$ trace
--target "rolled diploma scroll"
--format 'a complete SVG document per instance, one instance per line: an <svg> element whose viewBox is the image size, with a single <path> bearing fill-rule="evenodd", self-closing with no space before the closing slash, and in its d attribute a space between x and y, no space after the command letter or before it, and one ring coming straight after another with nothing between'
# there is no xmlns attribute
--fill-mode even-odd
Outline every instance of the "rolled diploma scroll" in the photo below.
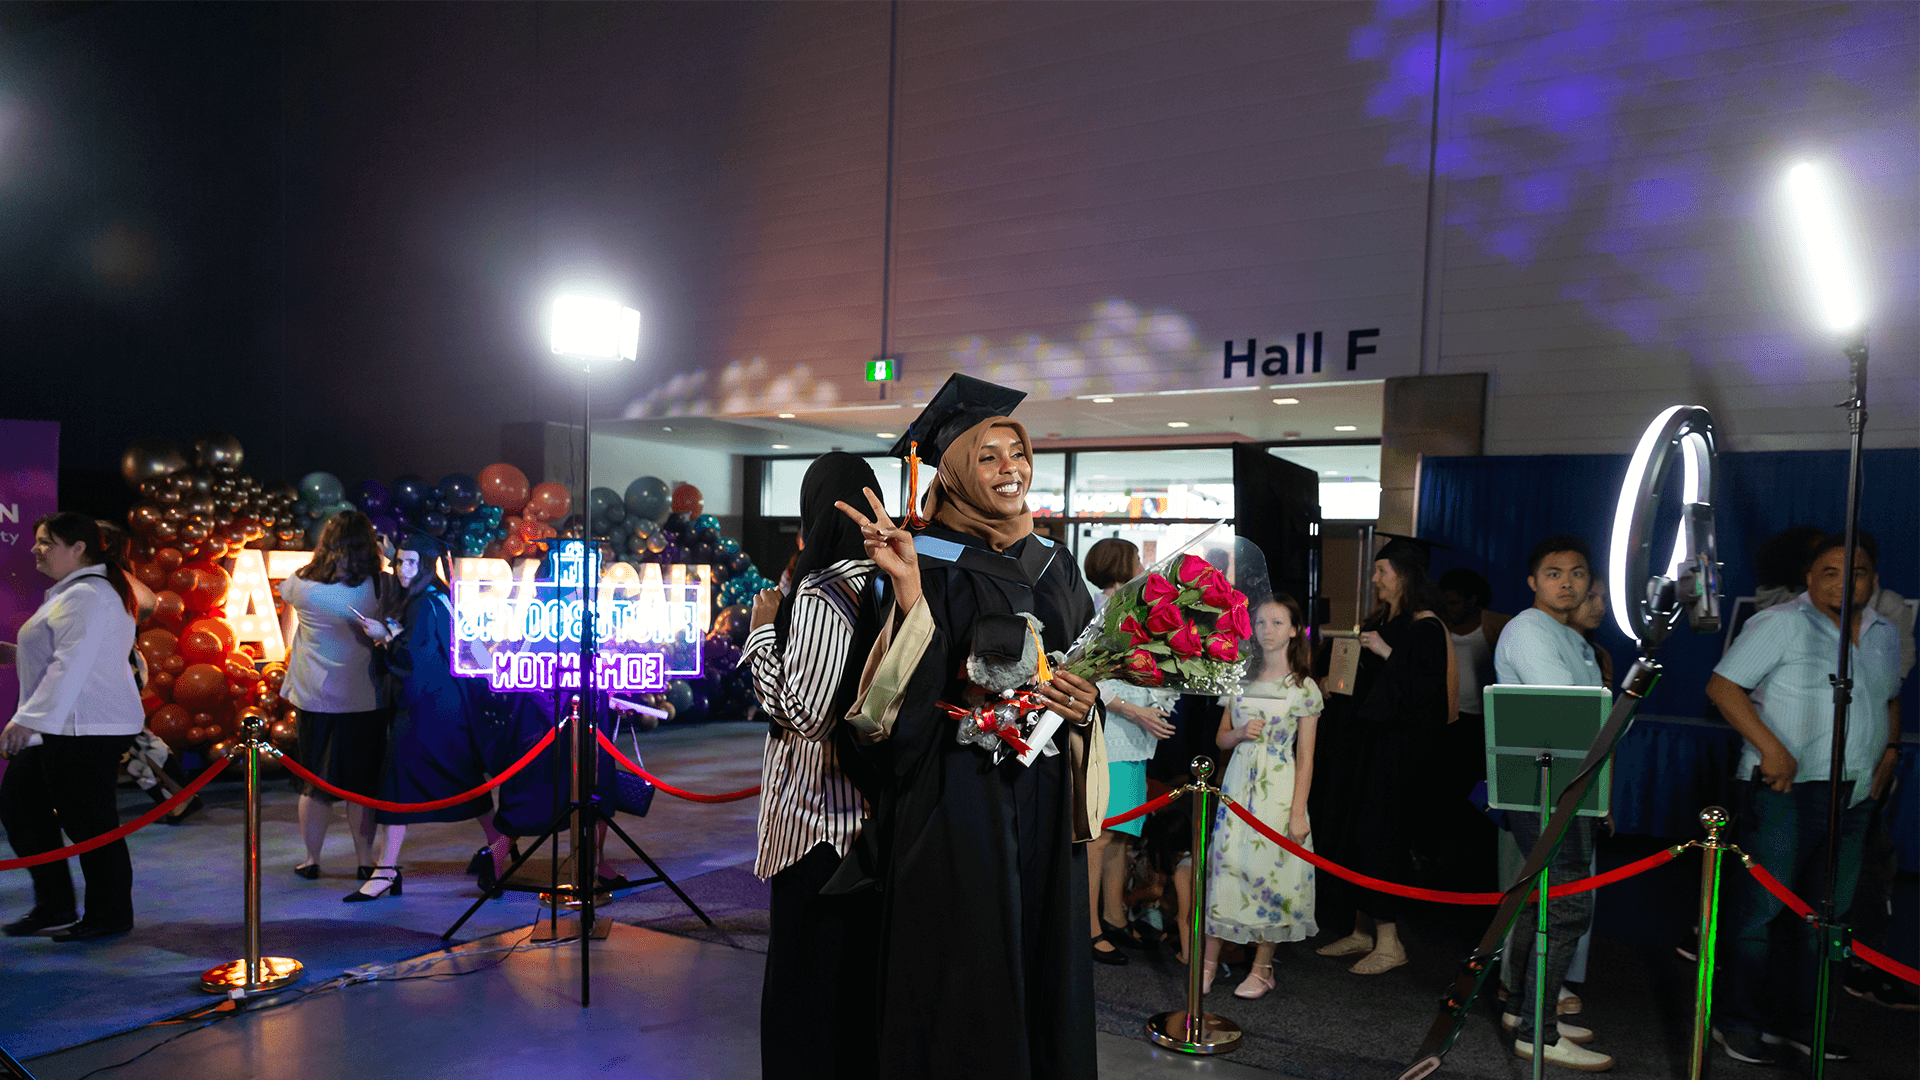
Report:
<svg viewBox="0 0 1920 1080"><path fill-rule="evenodd" d="M1053 735L1064 721L1063 717L1049 709L1041 718L1030 735L1025 736L1030 749L1018 758L1024 766L1030 766L1043 751L1050 755L1058 752L1052 743Z"/></svg>

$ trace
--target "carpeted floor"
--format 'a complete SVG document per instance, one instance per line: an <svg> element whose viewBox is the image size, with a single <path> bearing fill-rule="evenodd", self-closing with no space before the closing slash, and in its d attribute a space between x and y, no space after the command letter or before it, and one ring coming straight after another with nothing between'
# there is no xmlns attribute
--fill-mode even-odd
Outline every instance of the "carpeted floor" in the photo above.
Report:
<svg viewBox="0 0 1920 1080"><path fill-rule="evenodd" d="M171 1017L206 1001L196 984L202 970L241 956L243 807L239 783L220 781L207 788L207 809L178 827L152 826L130 837L135 879L136 930L124 937L74 945L59 945L44 937L0 939L0 1045L22 1059ZM463 869L483 838L471 823L413 825L402 855L406 890L401 898L347 905L340 898L357 887L353 850L338 816L322 853L323 878L307 882L290 873L302 851L294 794L276 780L263 798L263 944L266 955L290 956L306 964L306 983L316 983L363 964L389 963L438 950L441 935L480 894ZM661 796L645 819L622 816L618 821L673 877L692 878L751 858L757 800L703 806ZM679 786L701 791L730 790L757 783L764 724L715 724L661 729L640 737L646 764ZM489 902L459 931L458 942L530 925L539 910L532 895L522 893ZM0 874L0 917L11 920L32 906L30 880L25 870ZM611 867L636 878L647 871L612 838L606 852ZM123 820L152 807L144 795L126 788L121 801ZM544 879L548 863L537 858L526 872ZM608 910L617 919L628 894Z"/></svg>

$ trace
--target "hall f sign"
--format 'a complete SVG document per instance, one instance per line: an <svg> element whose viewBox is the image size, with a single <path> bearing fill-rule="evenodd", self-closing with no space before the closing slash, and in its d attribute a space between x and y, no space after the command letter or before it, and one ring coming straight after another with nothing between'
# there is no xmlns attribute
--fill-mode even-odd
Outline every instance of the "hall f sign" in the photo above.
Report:
<svg viewBox="0 0 1920 1080"><path fill-rule="evenodd" d="M1243 375L1247 377L1266 376L1270 377L1308 373L1308 334L1297 333L1294 348L1291 354L1285 345L1273 344L1260 351L1256 339L1247 338L1245 352L1235 352L1235 342L1229 340L1224 343L1223 378L1234 378L1236 365L1244 365ZM1377 353L1377 345L1361 343L1379 336L1378 328L1348 330L1345 370L1356 371L1359 357ZM1323 331L1313 331L1311 347L1311 373L1320 373L1323 369Z"/></svg>

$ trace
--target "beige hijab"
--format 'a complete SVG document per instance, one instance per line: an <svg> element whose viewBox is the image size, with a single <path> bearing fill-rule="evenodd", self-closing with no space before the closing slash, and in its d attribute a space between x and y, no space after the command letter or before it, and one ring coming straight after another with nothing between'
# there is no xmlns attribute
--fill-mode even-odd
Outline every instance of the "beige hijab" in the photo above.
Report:
<svg viewBox="0 0 1920 1080"><path fill-rule="evenodd" d="M937 482L929 486L923 505L924 516L951 529L986 539L995 551L1004 550L1033 532L1031 511L1024 504L1016 515L1004 516L993 508L990 494L980 482L975 464L980 446L995 427L1010 427L1031 460L1031 447L1026 429L1017 421L1002 416L983 421L960 436L941 452Z"/></svg>

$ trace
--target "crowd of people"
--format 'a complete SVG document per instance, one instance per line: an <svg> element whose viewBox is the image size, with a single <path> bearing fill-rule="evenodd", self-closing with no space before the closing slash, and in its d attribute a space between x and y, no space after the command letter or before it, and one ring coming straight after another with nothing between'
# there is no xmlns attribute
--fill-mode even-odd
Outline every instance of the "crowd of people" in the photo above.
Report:
<svg viewBox="0 0 1920 1080"><path fill-rule="evenodd" d="M1320 872L1222 810L1204 865L1195 868L1184 801L1103 830L1097 816L1118 817L1183 779L1160 761L1184 724L1207 723L1224 793L1297 843L1353 870L1390 881L1493 887L1495 816L1505 844L1530 851L1544 827L1539 812L1485 813L1486 743L1483 691L1492 684L1610 688L1615 660L1595 639L1608 607L1586 540L1562 534L1541 539L1522 568L1534 604L1513 617L1492 612L1489 582L1468 569L1430 578L1431 545L1395 537L1373 562L1377 609L1362 623L1352 677L1330 680L1325 644L1317 657L1301 603L1281 593L1255 598L1244 685L1214 704L1116 680L1089 687L1058 677L1050 699L1065 718L1058 754L1031 767L983 757L932 704L966 697L966 630L998 610L1038 613L1049 650L1061 648L1144 563L1132 543L1109 537L1086 550L1084 579L1024 514L1026 433L1003 410L929 407L918 429L920 458L939 463L928 525L907 528L885 513L863 464L831 454L809 472L801 526L808 545L833 545L756 611L755 682L772 718L764 780L790 790L762 807L762 873L773 877L774 914L762 1018L766 1076L1092 1075L1090 970L1172 942L1181 961L1198 947L1208 993L1230 947L1245 957L1234 994L1250 1000L1277 991L1272 958L1283 944L1329 938L1315 950L1359 976L1380 976L1409 962L1400 924L1419 908ZM1801 549L1802 588L1741 632L1715 677L1714 700L1746 740L1736 838L1806 894L1815 895L1825 776L1820 708L1837 632L1837 539L1819 535ZM1810 937L1769 945L1780 906L1742 875L1729 881L1728 954L1716 1037L1740 1061L1774 1061L1778 1045L1808 1045ZM1891 774L1902 634L1876 610L1905 612L1875 581L1871 538L1861 548L1858 676L1841 857L1853 866ZM1543 980L1554 1028L1538 1036L1547 1064L1589 1072L1613 1067L1579 1014L1595 892L1549 899ZM1520 1059L1534 1057L1535 938L1514 933L1504 968L1504 1026ZM1548 876L1556 884L1594 873L1600 820L1580 816L1554 852ZM789 1006L826 988L843 1023L803 1024ZM1438 805L1454 805L1484 828L1435 842ZM1207 875L1202 941L1188 941L1195 872ZM983 1000L1007 1003L992 1026L950 1024ZM828 502L860 527L861 551ZM1076 955L1062 945L1084 931L1093 944ZM1838 899L1843 918L1853 902L1851 878ZM1750 704L1741 716L1726 687Z"/></svg>
<svg viewBox="0 0 1920 1080"><path fill-rule="evenodd" d="M1277 949L1329 935L1314 951L1373 978L1408 964L1407 901L1324 874L1221 809L1203 865L1196 865L1185 803L1103 828L1181 778L1163 766L1173 737L1203 724L1225 794L1298 844L1361 874L1401 883L1491 876L1491 826L1473 805L1487 774L1483 691L1491 684L1609 688L1614 660L1593 640L1607 605L1585 540L1558 534L1539 541L1523 570L1534 603L1513 617L1493 613L1490 583L1464 568L1431 578L1431 544L1396 536L1373 559L1375 607L1350 641L1350 668L1338 676L1298 597L1253 596L1244 683L1214 703L1116 679L1096 684L1056 669L1035 691L1060 723L1031 754L990 754L955 729L951 702L979 702L973 667L988 625L1057 657L1144 563L1134 544L1110 537L1087 550L1084 575L1068 550L1033 529L1029 436L1011 414L1019 394L957 375L917 418L898 451L938 472L915 513L896 523L865 460L838 452L816 459L801 485L801 547L781 588L756 597L744 656L767 724L755 872L771 882L770 937L762 997L763 1066L768 1077L1094 1076L1092 968L1171 941L1183 963L1198 947L1208 993L1230 948L1246 957L1237 997L1272 994ZM1843 775L1828 775L1831 687L1844 592L1842 539L1807 529L1778 538L1763 551L1764 608L1747 622L1713 673L1708 697L1743 739L1735 840L1802 896L1819 894L1828 797L1841 787L1839 913L1846 919L1886 828L1880 811L1897 762L1899 686L1913 665L1910 606L1877 583L1877 547L1863 535L1853 582L1854 693ZM438 540L417 534L385 554L366 515L344 511L325 524L311 562L279 588L299 620L281 694L298 709L297 761L335 788L399 804L432 801L472 789L531 743L480 684L451 673L448 593ZM111 527L73 513L35 523L35 566L55 584L1 661L19 666L21 702L1 734L0 820L17 855L35 855L115 829L118 771L142 725L134 629L142 601ZM1736 1060L1765 1063L1811 1039L1812 933L1744 875L1732 877L1715 1037ZM1545 974L1536 986L1533 933L1512 936L1504 975L1514 1054L1585 1072L1609 1069L1575 995L1596 900L1589 892L1547 900ZM401 896L405 830L413 821L477 821L484 841L470 868L490 887L512 858L507 789L437 811L406 813L346 805L360 882L347 903ZM33 867L34 907L3 932L82 942L132 929L131 861L122 840L83 854L84 915L64 861ZM298 803L306 856L292 871L315 881L336 797L307 783ZM1558 884L1593 872L1598 822L1578 817L1553 853L1548 876ZM1521 852L1532 850L1545 824L1537 812L1507 811L1503 827ZM1539 992L1557 999L1554 1031L1536 1034L1530 1003ZM1197 873L1207 875L1202 940L1189 940ZM1448 807L1489 831L1453 829Z"/></svg>

